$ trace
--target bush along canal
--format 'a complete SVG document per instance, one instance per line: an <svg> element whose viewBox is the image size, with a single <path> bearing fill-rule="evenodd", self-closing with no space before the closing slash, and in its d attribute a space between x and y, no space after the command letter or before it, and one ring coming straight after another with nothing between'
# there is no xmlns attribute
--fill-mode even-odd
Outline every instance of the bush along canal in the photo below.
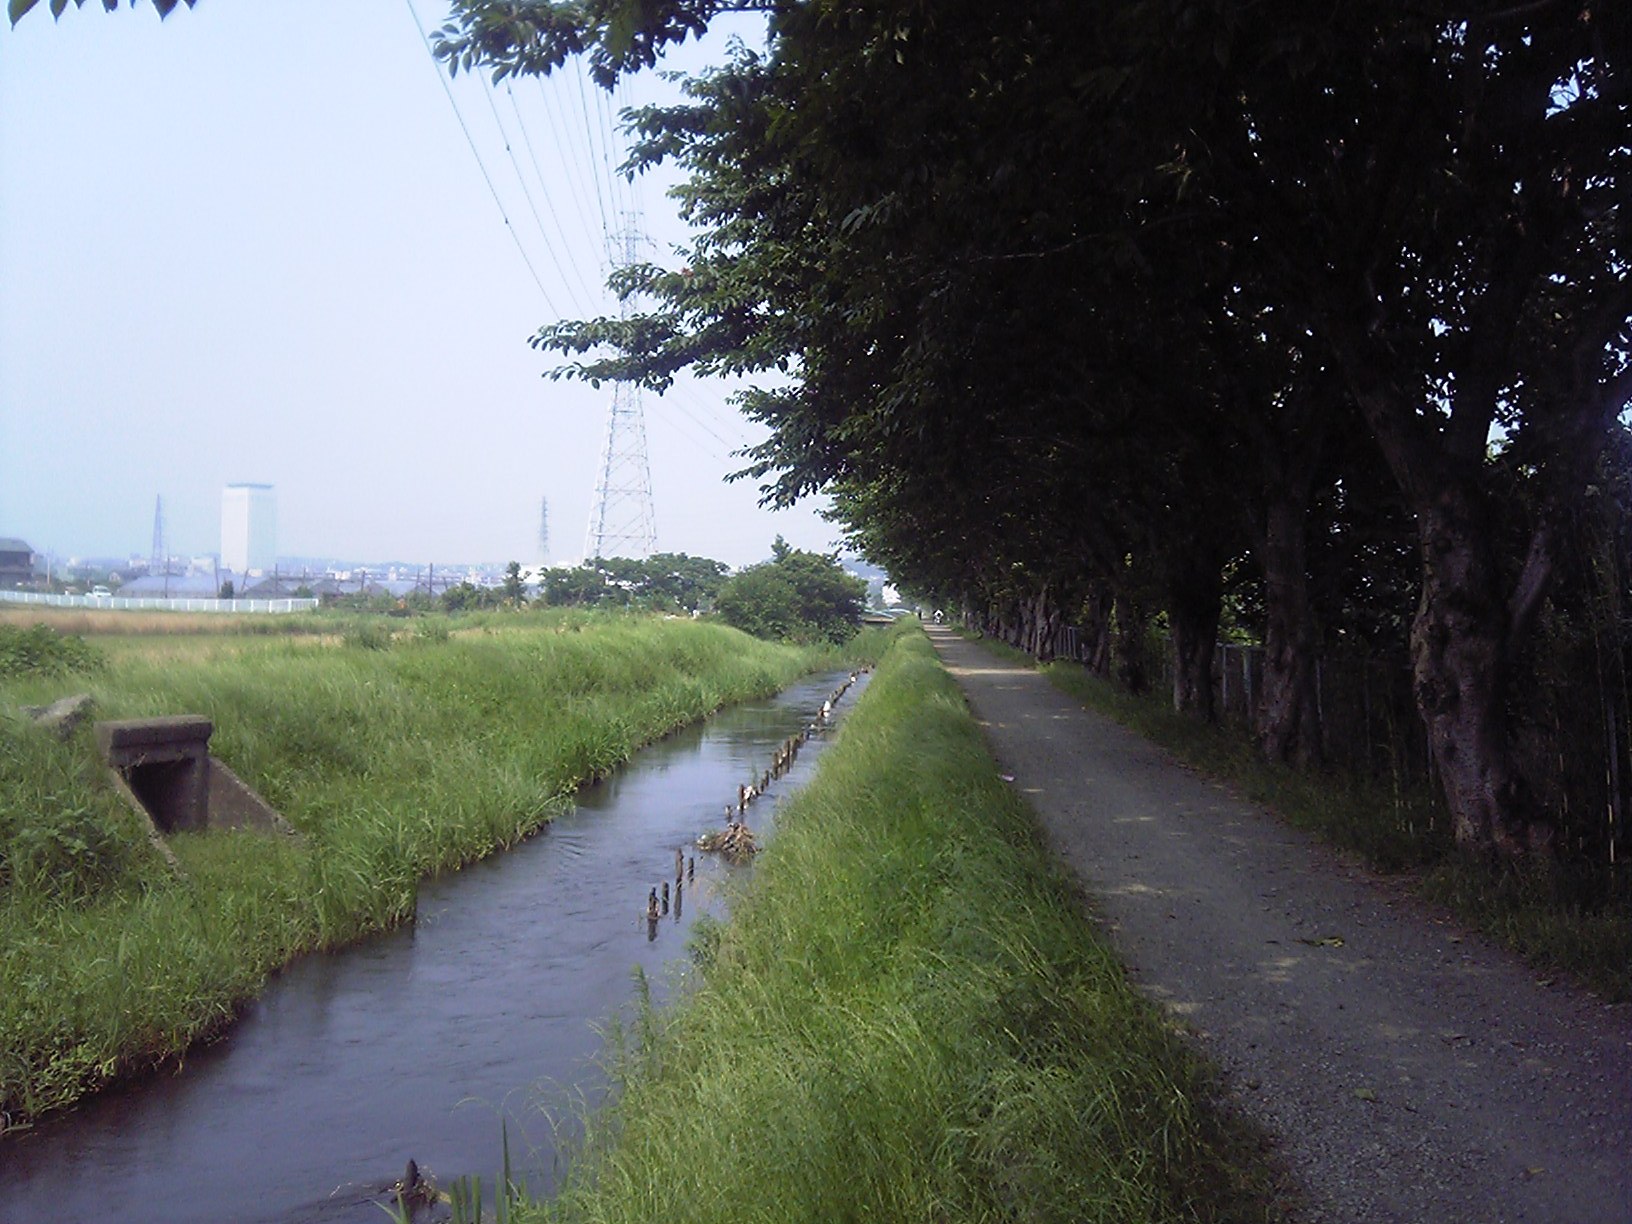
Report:
<svg viewBox="0 0 1632 1224"><path fill-rule="evenodd" d="M804 679L773 698L733 706L642 751L631 764L579 792L575 808L514 849L422 885L415 922L341 952L303 959L275 979L223 1041L190 1054L183 1071L112 1089L74 1111L0 1140L0 1219L88 1219L123 1213L171 1222L375 1221L410 1158L445 1184L472 1174L491 1184L507 1136L514 1174L539 1195L552 1191L559 1149L605 1081L597 1065L603 1023L645 1014L630 1005L646 994L661 1001L683 972L689 925L701 914L717 915L736 871L722 856L697 847L698 836L743 824L754 836L766 832L781 798L803 782L861 682L824 718L820 710L850 678L843 672Z"/></svg>

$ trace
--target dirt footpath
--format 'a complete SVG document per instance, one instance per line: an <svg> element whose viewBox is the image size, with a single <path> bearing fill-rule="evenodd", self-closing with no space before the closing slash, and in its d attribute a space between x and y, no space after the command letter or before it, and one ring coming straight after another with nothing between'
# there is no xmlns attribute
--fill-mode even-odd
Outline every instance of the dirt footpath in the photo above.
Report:
<svg viewBox="0 0 1632 1224"><path fill-rule="evenodd" d="M1184 1020L1225 1075L1244 1109L1278 1137L1289 1164L1302 1177L1311 1221L1620 1224L1632 1223L1632 1007L1611 1007L1539 975L1316 841L1178 765L1160 750L1071 701L1035 672L1001 661L945 630L930 630L932 640L980 719L997 760L1036 809L1057 851L1081 875L1136 982Z"/></svg>

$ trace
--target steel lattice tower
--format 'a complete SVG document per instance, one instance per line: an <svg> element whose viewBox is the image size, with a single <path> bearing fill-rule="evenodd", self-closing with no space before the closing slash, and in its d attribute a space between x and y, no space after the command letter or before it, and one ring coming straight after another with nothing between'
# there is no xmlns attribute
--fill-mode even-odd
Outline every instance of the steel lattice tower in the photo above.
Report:
<svg viewBox="0 0 1632 1224"><path fill-rule="evenodd" d="M585 559L612 557L648 558L656 549L655 517L641 391L637 384L622 381L615 384L585 545ZM621 238L622 267L633 265L644 238L631 223ZM627 298L620 306L620 316L628 319L633 309Z"/></svg>
<svg viewBox="0 0 1632 1224"><path fill-rule="evenodd" d="M168 573L168 551L165 536L165 521L162 503L162 495L157 495L155 501L154 521L151 553L149 565L149 574Z"/></svg>

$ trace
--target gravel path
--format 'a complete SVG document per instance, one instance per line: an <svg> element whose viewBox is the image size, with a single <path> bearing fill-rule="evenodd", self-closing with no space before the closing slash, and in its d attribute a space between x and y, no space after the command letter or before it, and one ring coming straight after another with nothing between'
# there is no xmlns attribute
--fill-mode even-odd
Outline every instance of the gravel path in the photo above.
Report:
<svg viewBox="0 0 1632 1224"><path fill-rule="evenodd" d="M995 756L1034 806L1055 848L1084 881L1115 944L1140 987L1180 1016L1225 1075L1243 1109L1276 1136L1307 1197L1307 1218L1317 1221L1620 1224L1632 1222L1632 1008L1610 1006L1539 975L1384 880L1180 765L1161 750L1073 702L1035 671L999 660L945 630L930 630L932 640L980 719Z"/></svg>

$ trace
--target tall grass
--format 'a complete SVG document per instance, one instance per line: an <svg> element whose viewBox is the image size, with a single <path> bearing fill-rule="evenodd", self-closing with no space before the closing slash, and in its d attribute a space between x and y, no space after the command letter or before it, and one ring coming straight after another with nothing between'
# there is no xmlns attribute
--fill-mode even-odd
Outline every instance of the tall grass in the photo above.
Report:
<svg viewBox="0 0 1632 1224"><path fill-rule="evenodd" d="M1031 816L999 779L962 700L919 633L897 642L809 786L779 814L777 830L730 922L698 945L706 983L665 1014L648 1013L624 1049L619 1092L591 1125L587 1146L558 1197L518 1218L566 1222L923 1220L1162 1221L1275 1219L1270 1176L1250 1145L1212 1109L1210 1082L1152 1007L1135 994L1086 919L1080 899L1038 839Z"/></svg>
<svg viewBox="0 0 1632 1224"><path fill-rule="evenodd" d="M756 641L726 627L654 618L549 623L516 617L515 625L446 636L407 634L388 645L257 640L232 654L131 654L73 684L91 690L101 718L200 713L216 723L211 749L280 810L303 836L297 840L247 833L211 833L171 839L185 874L171 874L115 797L85 727L65 745L14 718L0 716L0 1107L13 1123L70 1102L120 1074L171 1058L223 1026L272 971L302 951L341 944L411 916L422 876L453 868L526 836L563 807L577 783L609 772L640 746L729 702L773 691L805 670L841 657ZM54 696L52 682L36 677L0 685L0 708Z"/></svg>

